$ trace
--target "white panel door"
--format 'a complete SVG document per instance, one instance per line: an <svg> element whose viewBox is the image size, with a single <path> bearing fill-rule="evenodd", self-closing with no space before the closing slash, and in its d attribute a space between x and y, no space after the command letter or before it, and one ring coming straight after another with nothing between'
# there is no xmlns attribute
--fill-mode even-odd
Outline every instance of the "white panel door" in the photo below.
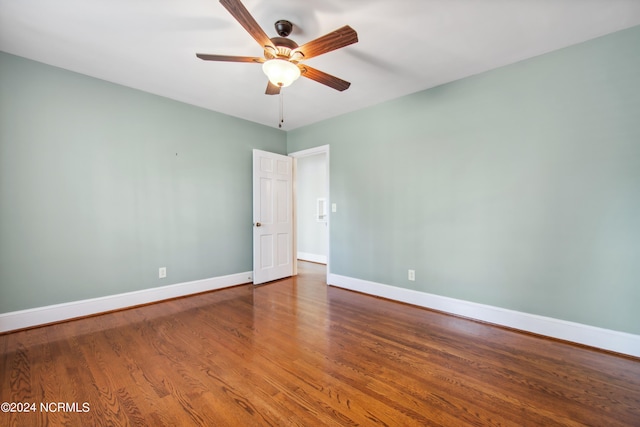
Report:
<svg viewBox="0 0 640 427"><path fill-rule="evenodd" d="M293 275L293 258L292 183L292 158L277 154L253 149L253 256L253 284L259 284Z"/></svg>

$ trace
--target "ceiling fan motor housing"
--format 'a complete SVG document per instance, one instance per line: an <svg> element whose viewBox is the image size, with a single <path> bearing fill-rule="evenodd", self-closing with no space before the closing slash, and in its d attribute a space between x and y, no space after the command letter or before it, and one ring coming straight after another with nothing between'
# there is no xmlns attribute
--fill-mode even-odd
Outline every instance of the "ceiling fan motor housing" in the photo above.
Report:
<svg viewBox="0 0 640 427"><path fill-rule="evenodd" d="M275 28L278 35L282 37L286 37L290 35L291 33L293 28L293 24L289 21L285 20L278 20L275 24Z"/></svg>
<svg viewBox="0 0 640 427"><path fill-rule="evenodd" d="M279 58L300 60L303 56L301 53L294 58L291 57L292 51L297 48L298 48L298 44L294 41L290 39L281 37L274 37L270 39L275 47L275 51L271 46L266 46L264 52L265 58L270 59L275 58Z"/></svg>

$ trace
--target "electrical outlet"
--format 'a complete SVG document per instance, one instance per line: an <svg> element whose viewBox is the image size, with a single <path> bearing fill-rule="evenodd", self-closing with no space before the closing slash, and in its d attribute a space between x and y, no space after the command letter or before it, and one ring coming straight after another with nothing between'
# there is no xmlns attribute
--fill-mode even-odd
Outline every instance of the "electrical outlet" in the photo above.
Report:
<svg viewBox="0 0 640 427"><path fill-rule="evenodd" d="M160 270L159 271L158 276L160 278L166 278L167 276L167 271L166 267L162 267L158 269Z"/></svg>
<svg viewBox="0 0 640 427"><path fill-rule="evenodd" d="M409 269L408 272L408 280L411 281L415 281L415 270Z"/></svg>

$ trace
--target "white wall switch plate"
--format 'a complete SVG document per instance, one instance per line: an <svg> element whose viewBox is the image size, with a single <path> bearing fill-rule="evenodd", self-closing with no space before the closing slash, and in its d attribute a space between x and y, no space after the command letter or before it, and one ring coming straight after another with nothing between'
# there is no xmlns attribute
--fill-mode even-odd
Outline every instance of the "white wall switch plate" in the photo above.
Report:
<svg viewBox="0 0 640 427"><path fill-rule="evenodd" d="M408 270L408 280L411 281L415 281L415 270L410 270L412 269Z"/></svg>
<svg viewBox="0 0 640 427"><path fill-rule="evenodd" d="M166 278L167 276L167 272L166 267L161 267L160 269L159 267L159 272L158 277L161 278Z"/></svg>
<svg viewBox="0 0 640 427"><path fill-rule="evenodd" d="M331 208L333 213L337 212L337 205L336 203L332 203Z"/></svg>

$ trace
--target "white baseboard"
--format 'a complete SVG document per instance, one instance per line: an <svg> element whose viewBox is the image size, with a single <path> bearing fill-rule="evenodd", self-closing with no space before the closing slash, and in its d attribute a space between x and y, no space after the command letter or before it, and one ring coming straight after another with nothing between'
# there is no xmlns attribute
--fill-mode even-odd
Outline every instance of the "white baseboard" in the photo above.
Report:
<svg viewBox="0 0 640 427"><path fill-rule="evenodd" d="M229 275L147 289L102 297L83 300L5 313L0 313L0 333L87 316L134 306L156 302L164 300L248 283L252 281L252 272L246 272Z"/></svg>
<svg viewBox="0 0 640 427"><path fill-rule="evenodd" d="M326 255L322 255L314 254L303 252L297 252L297 259L301 260L306 261L323 264L327 264L327 257Z"/></svg>
<svg viewBox="0 0 640 427"><path fill-rule="evenodd" d="M334 274L328 274L327 280L328 284L347 289L419 306L533 333L637 357L640 357L640 335L636 335L577 323L573 322L506 309L422 292Z"/></svg>

